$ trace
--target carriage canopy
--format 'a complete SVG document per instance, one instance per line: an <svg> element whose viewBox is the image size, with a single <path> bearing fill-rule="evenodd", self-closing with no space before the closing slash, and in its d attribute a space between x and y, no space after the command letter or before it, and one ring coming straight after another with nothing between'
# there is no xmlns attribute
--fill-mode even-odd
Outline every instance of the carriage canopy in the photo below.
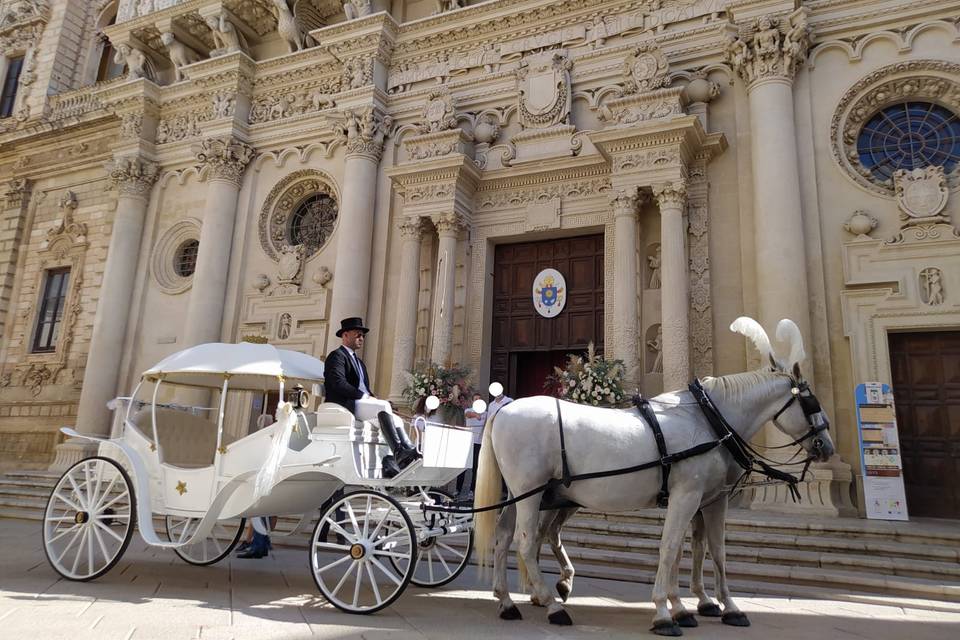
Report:
<svg viewBox="0 0 960 640"><path fill-rule="evenodd" d="M324 378L324 363L319 359L294 351L279 349L267 344L241 343L237 344L210 343L199 345L174 353L144 372L143 377L149 380L161 379L169 383L215 388L221 387L225 375L230 375L230 389L259 391L276 385L279 378L283 378L285 385L300 383L305 386L321 383Z"/></svg>

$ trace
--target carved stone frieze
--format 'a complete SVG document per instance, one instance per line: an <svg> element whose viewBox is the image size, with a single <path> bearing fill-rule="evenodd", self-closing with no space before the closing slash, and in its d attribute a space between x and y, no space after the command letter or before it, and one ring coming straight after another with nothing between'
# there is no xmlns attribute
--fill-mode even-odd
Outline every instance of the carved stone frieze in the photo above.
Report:
<svg viewBox="0 0 960 640"><path fill-rule="evenodd" d="M574 64L563 51L551 51L546 53L529 56L521 61L516 73L518 96L518 112L521 125L524 129L541 129L569 123L572 100L570 72Z"/></svg>
<svg viewBox="0 0 960 640"><path fill-rule="evenodd" d="M369 85L373 82L373 76L374 60L373 56L362 56L346 60L342 70L340 83L343 90L360 88Z"/></svg>
<svg viewBox="0 0 960 640"><path fill-rule="evenodd" d="M453 182L442 182L440 183L417 184L408 186L404 189L403 196L406 203L415 204L448 200L452 199L456 192L456 184Z"/></svg>
<svg viewBox="0 0 960 640"><path fill-rule="evenodd" d="M728 33L725 45L725 56L727 61L749 86L758 81L773 78L792 80L797 70L805 61L811 41L811 28L808 22L805 9L800 9L786 18L765 15L758 18L750 28L738 34Z"/></svg>
<svg viewBox="0 0 960 640"><path fill-rule="evenodd" d="M612 169L614 173L630 170L659 167L678 165L681 160L679 153L675 150L671 149L656 149L658 150L642 151L631 153L620 154L615 157L612 164Z"/></svg>
<svg viewBox="0 0 960 640"><path fill-rule="evenodd" d="M347 110L343 112L343 122L335 127L335 131L346 140L346 147L348 155L362 155L378 162L382 154L384 141L391 131L393 124L393 117L383 114L377 109L369 107L357 110Z"/></svg>
<svg viewBox="0 0 960 640"><path fill-rule="evenodd" d="M696 376L714 375L713 328L711 281L711 266L709 244L709 205L708 201L709 187L707 179L705 160L694 165L690 173L687 188L687 242L689 259L690 305L689 323L693 372Z"/></svg>
<svg viewBox="0 0 960 640"><path fill-rule="evenodd" d="M129 156L115 159L109 166L110 179L117 188L120 195L146 197L159 176L159 168L156 163L134 156Z"/></svg>
<svg viewBox="0 0 960 640"><path fill-rule="evenodd" d="M630 126L651 120L684 115L682 97L684 90L680 88L657 90L642 94L637 94L609 101L598 108L598 117L607 126Z"/></svg>
<svg viewBox="0 0 960 640"><path fill-rule="evenodd" d="M157 126L156 137L157 144L166 144L196 137L202 135L201 123L206 122L212 116L208 107L198 111L193 110L163 118L159 122Z"/></svg>
<svg viewBox="0 0 960 640"><path fill-rule="evenodd" d="M430 93L422 112L422 118L417 126L421 134L433 133L457 128L458 124L456 116L453 98L448 90L439 90Z"/></svg>
<svg viewBox="0 0 960 640"><path fill-rule="evenodd" d="M468 153L469 136L460 129L450 129L409 137L403 140L403 145L408 155L411 160L422 160L446 156L456 153Z"/></svg>
<svg viewBox="0 0 960 640"><path fill-rule="evenodd" d="M257 96L253 101L248 120L250 124L257 124L276 121L286 118L319 112L334 107L336 102L330 95L339 91L340 87L339 81L330 81L319 86L305 89L284 91Z"/></svg>
<svg viewBox="0 0 960 640"><path fill-rule="evenodd" d="M477 210L483 210L526 207L530 202L553 199L553 198L568 199L595 197L610 192L611 184L609 177L601 176L583 179L572 179L555 182L499 189L495 191L481 191L476 193L475 200Z"/></svg>
<svg viewBox="0 0 960 640"><path fill-rule="evenodd" d="M255 153L252 147L232 137L216 137L206 139L202 142L196 156L198 162L208 167L210 171L209 177L215 180L225 180L240 186L242 175L246 167L253 158Z"/></svg>

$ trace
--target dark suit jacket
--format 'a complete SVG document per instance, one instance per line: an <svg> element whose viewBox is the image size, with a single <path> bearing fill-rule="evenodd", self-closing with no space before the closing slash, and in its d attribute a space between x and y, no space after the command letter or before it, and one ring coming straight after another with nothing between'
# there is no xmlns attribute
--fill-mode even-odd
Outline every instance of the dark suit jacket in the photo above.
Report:
<svg viewBox="0 0 960 640"><path fill-rule="evenodd" d="M361 370L357 371L345 347L340 346L326 357L324 373L325 377L324 388L326 401L336 403L348 409L351 413L355 413L355 402L364 395L359 388L360 376L362 376L367 389L371 389L368 375L363 361L357 357Z"/></svg>

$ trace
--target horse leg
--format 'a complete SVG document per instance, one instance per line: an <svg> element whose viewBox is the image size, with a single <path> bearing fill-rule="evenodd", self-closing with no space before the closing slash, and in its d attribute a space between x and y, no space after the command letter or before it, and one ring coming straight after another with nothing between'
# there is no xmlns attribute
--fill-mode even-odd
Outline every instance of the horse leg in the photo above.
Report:
<svg viewBox="0 0 960 640"><path fill-rule="evenodd" d="M560 578L556 584L556 589L563 602L567 601L572 589L575 570L563 545L560 538L560 533L564 524L577 512L578 506L558 511L547 532L547 540L550 544L555 557L560 566Z"/></svg>
<svg viewBox="0 0 960 640"><path fill-rule="evenodd" d="M695 615L687 611L680 597L679 578L679 569L683 554L683 542L682 539L676 557L670 572L670 585L668 593L668 600L670 603L672 618L679 626L688 628L697 627L698 625Z"/></svg>
<svg viewBox="0 0 960 640"><path fill-rule="evenodd" d="M493 560L494 580L493 584L495 597L499 600L499 617L506 620L514 620L522 618L520 611L513 602L510 596L507 574L507 555L513 539L516 516L516 508L513 504L502 510L497 522L494 540L494 549Z"/></svg>
<svg viewBox="0 0 960 640"><path fill-rule="evenodd" d="M717 597L723 606L723 612L721 618L723 623L734 626L750 626L749 620L745 614L739 610L731 597L725 574L725 521L727 509L727 499L720 499L703 509L707 541L714 564L714 571Z"/></svg>
<svg viewBox="0 0 960 640"><path fill-rule="evenodd" d="M540 511L537 538L538 542L536 546L536 562L539 567L540 556L542 551L542 545L549 540L549 533L559 513L557 510ZM534 599L531 595L531 603L535 606L542 606Z"/></svg>
<svg viewBox="0 0 960 640"><path fill-rule="evenodd" d="M548 611L548 619L551 624L569 625L573 622L560 603L558 603L546 585L537 562L537 555L541 540L537 535L540 516L538 501L529 499L517 504L517 517L518 555L525 565L528 578L531 588L531 602L538 606L546 606Z"/></svg>
<svg viewBox="0 0 960 640"><path fill-rule="evenodd" d="M697 614L707 617L720 617L721 611L719 607L707 594L703 578L703 565L706 553L706 529L702 511L698 511L692 522L692 558L691 591L698 599Z"/></svg>
<svg viewBox="0 0 960 640"><path fill-rule="evenodd" d="M675 636L683 635L680 626L673 619L667 606L668 594L671 584L673 566L678 560L678 553L681 549L687 527L697 510L702 497L700 493L695 491L676 491L671 497L662 533L658 566L653 591L653 599L656 609L652 630L656 635Z"/></svg>

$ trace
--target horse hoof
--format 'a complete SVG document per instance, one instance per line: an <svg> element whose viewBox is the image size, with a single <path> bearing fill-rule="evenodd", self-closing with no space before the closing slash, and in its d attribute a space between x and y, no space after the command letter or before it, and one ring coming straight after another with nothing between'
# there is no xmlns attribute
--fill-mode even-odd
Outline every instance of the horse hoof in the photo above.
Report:
<svg viewBox="0 0 960 640"><path fill-rule="evenodd" d="M743 612L737 611L733 612L726 612L722 614L721 619L722 623L732 626L743 627L750 627L750 622L747 616Z"/></svg>
<svg viewBox="0 0 960 640"><path fill-rule="evenodd" d="M659 621L655 622L651 630L656 635L672 637L678 637L684 635L679 625L672 620L668 620L666 621Z"/></svg>
<svg viewBox="0 0 960 640"><path fill-rule="evenodd" d="M558 582L556 585L556 589L562 601L565 602L567 601L571 591L570 587L564 582Z"/></svg>
<svg viewBox="0 0 960 640"><path fill-rule="evenodd" d="M719 605L713 603L709 603L711 604L698 605L697 612L700 615L706 617L721 617L722 614Z"/></svg>
<svg viewBox="0 0 960 640"><path fill-rule="evenodd" d="M572 620L568 613L565 610L561 609L548 615L548 619L550 624L565 626L569 626L573 624Z"/></svg>
<svg viewBox="0 0 960 640"><path fill-rule="evenodd" d="M522 619L522 615L516 605L512 605L505 609L501 610L499 615L501 619L508 620L518 620Z"/></svg>
<svg viewBox="0 0 960 640"><path fill-rule="evenodd" d="M698 622L694 614L688 611L684 611L674 616L673 619L680 627L687 628L691 628L698 627Z"/></svg>

